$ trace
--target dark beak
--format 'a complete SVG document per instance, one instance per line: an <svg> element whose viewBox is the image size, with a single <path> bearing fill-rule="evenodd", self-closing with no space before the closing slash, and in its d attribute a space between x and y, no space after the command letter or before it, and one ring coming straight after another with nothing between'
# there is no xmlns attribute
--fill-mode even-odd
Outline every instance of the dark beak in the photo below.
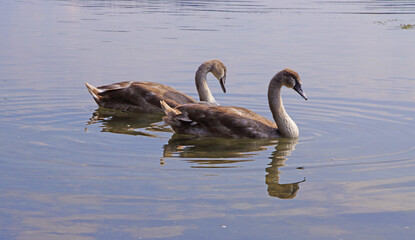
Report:
<svg viewBox="0 0 415 240"><path fill-rule="evenodd" d="M307 100L307 98L301 87L301 84L297 83L294 87L293 89L298 93L306 100Z"/></svg>
<svg viewBox="0 0 415 240"><path fill-rule="evenodd" d="M219 79L221 87L224 93L226 93L225 83L226 79L226 76L222 76L224 77L220 78L220 81Z"/></svg>

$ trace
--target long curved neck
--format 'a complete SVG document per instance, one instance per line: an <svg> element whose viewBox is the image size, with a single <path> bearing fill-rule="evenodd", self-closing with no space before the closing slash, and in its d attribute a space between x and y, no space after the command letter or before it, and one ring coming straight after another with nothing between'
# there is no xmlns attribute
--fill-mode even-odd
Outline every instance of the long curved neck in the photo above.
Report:
<svg viewBox="0 0 415 240"><path fill-rule="evenodd" d="M282 137L295 138L299 136L299 131L297 126L295 123L286 112L282 101L281 94L282 83L277 77L278 75L272 79L269 86L268 91L268 96L269 106L272 113L275 121L278 127L278 130Z"/></svg>
<svg viewBox="0 0 415 240"><path fill-rule="evenodd" d="M206 63L203 63L198 69L195 76L195 80L196 86L199 96L200 101L205 101L209 103L216 103L216 102L208 86L206 78L207 74L211 71L213 65L209 62Z"/></svg>

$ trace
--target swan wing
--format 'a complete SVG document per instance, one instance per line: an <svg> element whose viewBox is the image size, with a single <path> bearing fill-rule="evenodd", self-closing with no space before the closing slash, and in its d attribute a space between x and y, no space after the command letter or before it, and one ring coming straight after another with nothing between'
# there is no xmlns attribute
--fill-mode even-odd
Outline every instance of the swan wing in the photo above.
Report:
<svg viewBox="0 0 415 240"><path fill-rule="evenodd" d="M161 112L160 100L165 100L170 106L175 107L181 104L192 103L197 102L189 96L178 91L171 87L165 85L152 82L120 82L104 86L98 87L99 92L97 93L98 99L97 101L98 105L106 108L117 109L124 111L141 112Z"/></svg>
<svg viewBox="0 0 415 240"><path fill-rule="evenodd" d="M167 123L171 125L174 130L179 133L192 134L201 136L222 137L245 138L269 138L277 133L276 124L261 116L247 109L236 107L228 107L199 104L188 104L177 107L180 114L170 114L164 118Z"/></svg>

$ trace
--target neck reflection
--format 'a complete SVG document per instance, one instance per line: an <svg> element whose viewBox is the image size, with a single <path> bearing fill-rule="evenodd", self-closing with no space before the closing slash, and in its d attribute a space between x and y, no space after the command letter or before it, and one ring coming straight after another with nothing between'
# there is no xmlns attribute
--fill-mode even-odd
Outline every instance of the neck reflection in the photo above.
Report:
<svg viewBox="0 0 415 240"><path fill-rule="evenodd" d="M265 170L267 173L265 177L265 182L268 187L267 189L269 196L276 197L283 199L293 199L296 195L299 189L299 184L305 181L305 179L299 182L280 184L279 179L281 173L278 169L285 166L285 162L291 154L298 142L298 139L279 139L277 146L276 145L275 150L270 157L271 161L268 166Z"/></svg>
<svg viewBox="0 0 415 240"><path fill-rule="evenodd" d="M268 146L275 146L275 151L273 151L270 157L271 161L265 169L267 173L265 177L265 182L267 186L268 196L277 197L281 199L293 199L296 195L299 189L299 184L306 180L303 180L298 182L281 184L279 180L280 173L279 168L285 166L285 162L294 150L298 142L298 139L280 139L276 140L262 139L236 139L214 138L205 138L174 134L167 144L163 148L163 157L160 164L164 165L167 158L181 158L191 164L191 168L234 168L243 167L241 163L255 161L260 152L268 149Z"/></svg>

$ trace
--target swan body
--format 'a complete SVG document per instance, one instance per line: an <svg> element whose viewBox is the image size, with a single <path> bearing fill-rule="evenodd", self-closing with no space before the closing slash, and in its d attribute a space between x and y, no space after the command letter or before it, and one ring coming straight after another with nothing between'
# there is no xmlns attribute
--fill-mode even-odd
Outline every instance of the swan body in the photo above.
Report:
<svg viewBox="0 0 415 240"><path fill-rule="evenodd" d="M194 103L198 103L194 99L187 95L178 91L173 88L162 84L151 82L144 82L126 81L98 87L95 87L85 82L85 84L89 92L93 97L96 103L101 107L130 112L151 113L162 112L160 101L163 100L172 107L176 107L183 104ZM221 61L214 59L216 60L209 60L201 64L196 73L195 77L195 81L199 96L201 102L209 104L217 105L217 104L207 84L206 77L210 71L219 81L223 91L226 92L225 86L226 74L226 67Z"/></svg>
<svg viewBox="0 0 415 240"><path fill-rule="evenodd" d="M281 137L294 138L299 137L299 132L298 127L285 111L280 94L282 86L294 89L305 99L307 99L301 88L301 81L298 73L290 69L284 69L278 73L271 79L268 90L268 97L270 108L274 118L275 123L247 109L238 107L228 106L217 106L198 104L193 103L181 105L175 108L171 107L167 102L161 100L161 105L166 115L163 119L166 123L170 125L176 133L189 134L208 137L250 138L277 138Z"/></svg>

